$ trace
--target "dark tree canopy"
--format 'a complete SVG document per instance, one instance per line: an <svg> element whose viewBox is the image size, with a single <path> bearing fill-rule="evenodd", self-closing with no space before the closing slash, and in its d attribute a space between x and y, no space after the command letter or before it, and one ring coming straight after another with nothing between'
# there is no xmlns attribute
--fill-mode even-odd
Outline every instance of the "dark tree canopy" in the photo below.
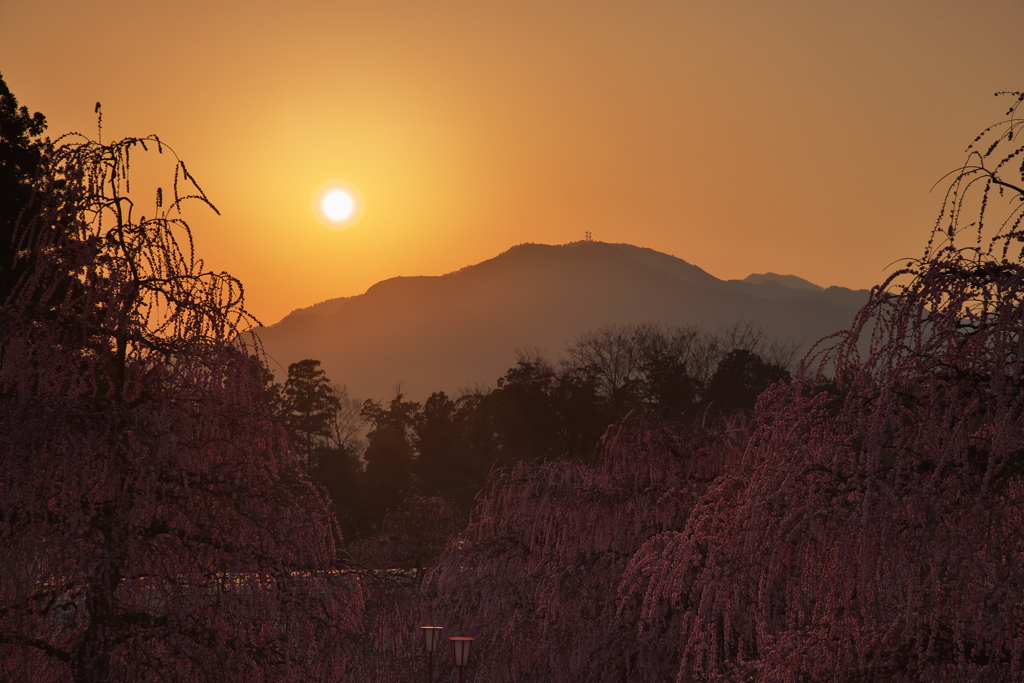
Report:
<svg viewBox="0 0 1024 683"><path fill-rule="evenodd" d="M556 394L558 387L558 375L552 364L538 355L530 356L520 355L515 367L509 369L505 376L497 380L497 388L483 399L481 408L487 415L499 442L498 464L508 466L520 461L532 461L551 455L558 446L560 418Z"/></svg>
<svg viewBox="0 0 1024 683"><path fill-rule="evenodd" d="M715 409L730 412L753 409L759 395L772 385L789 379L789 373L785 368L765 362L760 356L746 349L735 349L726 354L721 360L707 387L705 398Z"/></svg>
<svg viewBox="0 0 1024 683"><path fill-rule="evenodd" d="M331 437L331 428L334 418L340 407L340 400L335 394L330 382L317 360L306 359L289 365L288 377L283 387L281 400L282 416L296 442L303 451L309 463L316 462L316 451L327 447Z"/></svg>
<svg viewBox="0 0 1024 683"><path fill-rule="evenodd" d="M40 138L46 127L45 117L39 112L30 115L28 108L20 105L0 75L0 302L11 293L18 274L24 271L24 258L16 260L17 246L15 238L15 228L20 218L28 219L33 205L33 183L38 179L42 169L43 156L49 142Z"/></svg>
<svg viewBox="0 0 1024 683"><path fill-rule="evenodd" d="M332 384L316 359L306 359L289 365L285 385L272 384L268 389L272 410L278 415L301 454L313 480L328 492L344 537L354 538L366 522L361 499L362 472L359 458L363 420L359 413L362 404L349 398L345 387Z"/></svg>
<svg viewBox="0 0 1024 683"><path fill-rule="evenodd" d="M415 402L404 401L401 393L397 392L386 408L379 402L368 400L364 403L363 413L372 425L364 458L366 462L364 494L364 505L366 512L378 527L387 511L398 507L401 502L415 493L413 470L414 456L412 433L420 405Z"/></svg>

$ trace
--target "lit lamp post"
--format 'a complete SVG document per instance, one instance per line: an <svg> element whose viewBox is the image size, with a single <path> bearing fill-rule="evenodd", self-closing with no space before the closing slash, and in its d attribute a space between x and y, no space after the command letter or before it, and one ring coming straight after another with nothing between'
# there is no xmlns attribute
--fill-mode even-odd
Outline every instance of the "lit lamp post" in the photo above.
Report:
<svg viewBox="0 0 1024 683"><path fill-rule="evenodd" d="M443 627L437 626L423 626L424 642L424 647L428 654L428 683L432 683L433 663L433 654L437 649L438 644L440 640L440 633Z"/></svg>
<svg viewBox="0 0 1024 683"><path fill-rule="evenodd" d="M463 668L468 665L471 646L473 638L469 637L451 637L448 639L452 642L453 648L453 662L459 671L459 683L462 683L463 677Z"/></svg>

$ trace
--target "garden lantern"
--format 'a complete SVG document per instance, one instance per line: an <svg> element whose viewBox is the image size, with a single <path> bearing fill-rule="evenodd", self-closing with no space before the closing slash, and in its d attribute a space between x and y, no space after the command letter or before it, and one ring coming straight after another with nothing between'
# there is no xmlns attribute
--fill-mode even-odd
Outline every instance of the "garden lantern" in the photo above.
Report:
<svg viewBox="0 0 1024 683"><path fill-rule="evenodd" d="M459 671L459 682L462 683L463 672L463 668L468 665L471 646L473 638L469 637L451 637L448 639L452 642L453 648L453 662Z"/></svg>
<svg viewBox="0 0 1024 683"><path fill-rule="evenodd" d="M425 649L428 654L428 683L432 683L432 668L433 654L437 649L440 638L440 633L443 627L437 626L423 626L422 629L424 636L424 645Z"/></svg>

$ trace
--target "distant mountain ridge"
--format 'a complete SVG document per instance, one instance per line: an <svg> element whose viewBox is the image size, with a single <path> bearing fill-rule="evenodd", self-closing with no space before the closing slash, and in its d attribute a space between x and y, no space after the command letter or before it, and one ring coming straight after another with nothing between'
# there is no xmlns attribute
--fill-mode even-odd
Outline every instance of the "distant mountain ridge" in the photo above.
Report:
<svg viewBox="0 0 1024 683"><path fill-rule="evenodd" d="M400 383L407 397L420 401L436 389L454 393L461 387L491 384L515 363L515 349L538 348L557 358L577 335L603 325L653 322L670 325L693 324L712 329L746 320L765 325L773 336L798 342L802 351L822 337L847 327L869 292L838 287L823 288L796 276L770 273L749 276L744 280L721 280L682 259L642 247L586 241L562 245L520 244L493 258L442 276L396 277L375 284L362 295L328 300L293 312L275 324L256 331L276 367L272 368L280 381L288 364L306 358L319 358L332 381L348 386L350 397L384 398Z"/></svg>

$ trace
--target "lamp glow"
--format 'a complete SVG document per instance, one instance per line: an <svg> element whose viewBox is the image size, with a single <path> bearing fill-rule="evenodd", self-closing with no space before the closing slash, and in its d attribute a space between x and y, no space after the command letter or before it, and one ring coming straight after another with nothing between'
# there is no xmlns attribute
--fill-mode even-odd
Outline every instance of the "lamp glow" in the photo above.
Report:
<svg viewBox="0 0 1024 683"><path fill-rule="evenodd" d="M432 652L436 651L440 638L443 627L437 626L423 626L422 628L424 635L424 644L426 652Z"/></svg>
<svg viewBox="0 0 1024 683"><path fill-rule="evenodd" d="M468 665L471 646L474 639L470 637L452 637L448 639L452 642L453 648L453 661L454 665L461 668Z"/></svg>
<svg viewBox="0 0 1024 683"><path fill-rule="evenodd" d="M436 626L423 626L422 629L424 636L424 646L425 650L428 654L428 683L433 683L433 655L440 641L441 632L444 627Z"/></svg>

